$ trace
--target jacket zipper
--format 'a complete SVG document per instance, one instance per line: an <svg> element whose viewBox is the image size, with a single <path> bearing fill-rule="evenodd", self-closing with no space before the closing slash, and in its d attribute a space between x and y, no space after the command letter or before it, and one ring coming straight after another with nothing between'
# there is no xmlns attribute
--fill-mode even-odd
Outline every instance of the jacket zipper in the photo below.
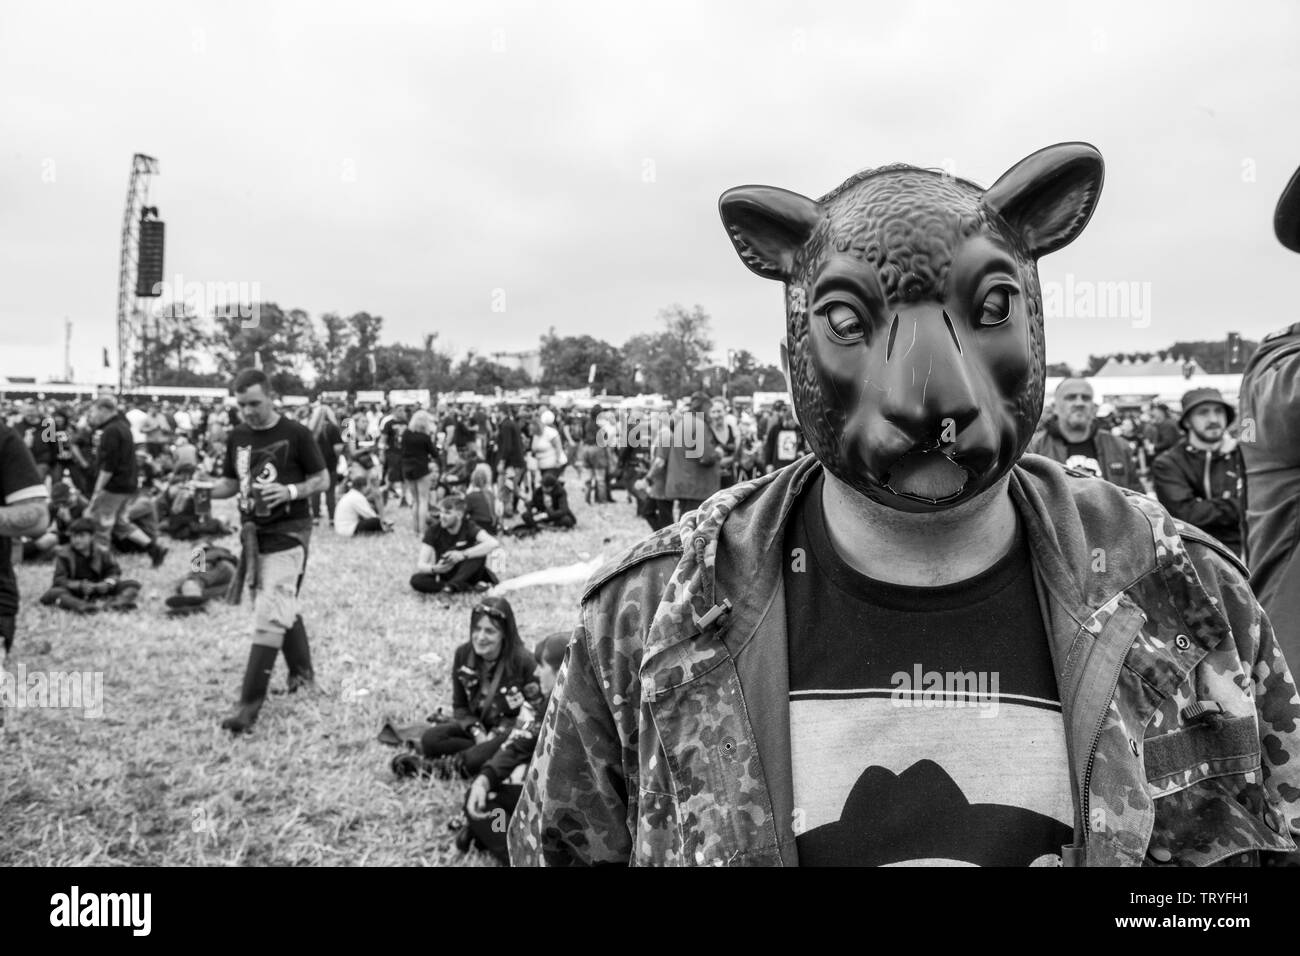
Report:
<svg viewBox="0 0 1300 956"><path fill-rule="evenodd" d="M1083 810L1082 821L1085 829L1084 844L1085 852L1089 833L1093 831L1090 813L1090 783L1097 750L1105 720L1115 694L1123 666L1116 670L1114 679L1098 719L1089 751L1083 781L1082 806Z"/></svg>

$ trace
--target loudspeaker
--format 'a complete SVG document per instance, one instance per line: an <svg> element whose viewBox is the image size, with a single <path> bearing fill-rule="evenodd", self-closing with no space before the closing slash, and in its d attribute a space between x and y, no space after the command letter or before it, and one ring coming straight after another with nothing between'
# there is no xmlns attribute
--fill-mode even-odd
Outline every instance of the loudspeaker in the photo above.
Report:
<svg viewBox="0 0 1300 956"><path fill-rule="evenodd" d="M164 225L163 221L142 219L140 224L136 295L140 297L158 297L161 293L161 289L155 289L155 285L159 285L163 282L164 270Z"/></svg>

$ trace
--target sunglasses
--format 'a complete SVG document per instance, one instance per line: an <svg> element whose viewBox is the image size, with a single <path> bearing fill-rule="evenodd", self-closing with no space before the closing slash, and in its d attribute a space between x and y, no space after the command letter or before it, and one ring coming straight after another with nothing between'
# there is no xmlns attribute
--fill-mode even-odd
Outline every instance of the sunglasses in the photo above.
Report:
<svg viewBox="0 0 1300 956"><path fill-rule="evenodd" d="M483 604L479 604L474 609L474 615L485 614L503 622L507 619L504 611L496 607Z"/></svg>

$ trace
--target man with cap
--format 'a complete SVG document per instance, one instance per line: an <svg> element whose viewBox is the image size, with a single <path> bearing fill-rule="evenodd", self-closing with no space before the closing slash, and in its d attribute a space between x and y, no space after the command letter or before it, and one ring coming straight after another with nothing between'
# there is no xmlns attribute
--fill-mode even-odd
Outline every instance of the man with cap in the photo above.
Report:
<svg viewBox="0 0 1300 956"><path fill-rule="evenodd" d="M590 579L509 836L512 863L678 865L1244 865L1268 851L1291 851L1300 832L1300 697L1238 558L1210 535L1173 521L1156 501L1025 452L1041 412L1046 374L1044 313L1036 260L1069 244L1087 225L1102 188L1102 157L1086 143L1062 143L1025 157L987 190L942 172L895 164L859 173L819 200L764 185L728 190L719 203L729 238L748 269L785 284L784 364L811 454L758 480L729 488L609 563Z"/></svg>
<svg viewBox="0 0 1300 956"><path fill-rule="evenodd" d="M1122 487L1137 491L1143 490L1129 445L1125 440L1100 427L1092 386L1085 378L1070 377L1059 383L1054 396L1055 416L1030 442L1027 452L1048 457L1070 468L1104 478Z"/></svg>
<svg viewBox="0 0 1300 956"><path fill-rule="evenodd" d="M1241 453L1244 461L1246 485L1247 562L1251 569L1251 584L1276 630L1279 642L1291 665L1300 669L1300 321L1266 336L1244 370L1240 394L1241 418ZM1296 171L1283 193L1276 210L1274 223L1277 239L1290 251L1300 253L1300 170Z"/></svg>
<svg viewBox="0 0 1300 956"><path fill-rule="evenodd" d="M94 613L102 608L125 611L135 609L140 582L121 578L121 569L110 550L95 541L96 522L86 516L74 520L69 529L70 543L56 548L52 587L39 599L41 604L60 608L82 614Z"/></svg>
<svg viewBox="0 0 1300 956"><path fill-rule="evenodd" d="M1212 535L1238 555L1242 550L1242 506L1244 498L1244 468L1237 443L1228 432L1236 414L1216 388L1201 388L1188 391L1183 397L1179 427L1185 432L1185 440L1162 453L1153 462L1152 475L1158 500L1175 517Z"/></svg>

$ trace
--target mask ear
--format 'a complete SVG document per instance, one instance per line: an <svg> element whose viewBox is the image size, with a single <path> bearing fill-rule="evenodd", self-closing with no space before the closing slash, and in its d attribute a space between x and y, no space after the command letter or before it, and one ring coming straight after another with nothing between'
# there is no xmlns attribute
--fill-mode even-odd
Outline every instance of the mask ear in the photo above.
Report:
<svg viewBox="0 0 1300 956"><path fill-rule="evenodd" d="M1100 152L1086 143L1064 143L1042 149L1025 158L1008 171L984 194L983 202L1020 234L1033 259L1057 251L1072 242L1086 226L1097 204L1104 177L1104 165Z"/></svg>
<svg viewBox="0 0 1300 956"><path fill-rule="evenodd" d="M779 280L789 280L795 255L808 239L821 218L821 209L815 201L796 193L769 186L743 186L728 190L721 197L719 203L720 214L739 256L749 269L762 277Z"/></svg>
<svg viewBox="0 0 1300 956"><path fill-rule="evenodd" d="M1275 212L1274 223L1275 234L1280 242L1291 251L1300 252L1300 170L1297 170L1283 192Z"/></svg>

